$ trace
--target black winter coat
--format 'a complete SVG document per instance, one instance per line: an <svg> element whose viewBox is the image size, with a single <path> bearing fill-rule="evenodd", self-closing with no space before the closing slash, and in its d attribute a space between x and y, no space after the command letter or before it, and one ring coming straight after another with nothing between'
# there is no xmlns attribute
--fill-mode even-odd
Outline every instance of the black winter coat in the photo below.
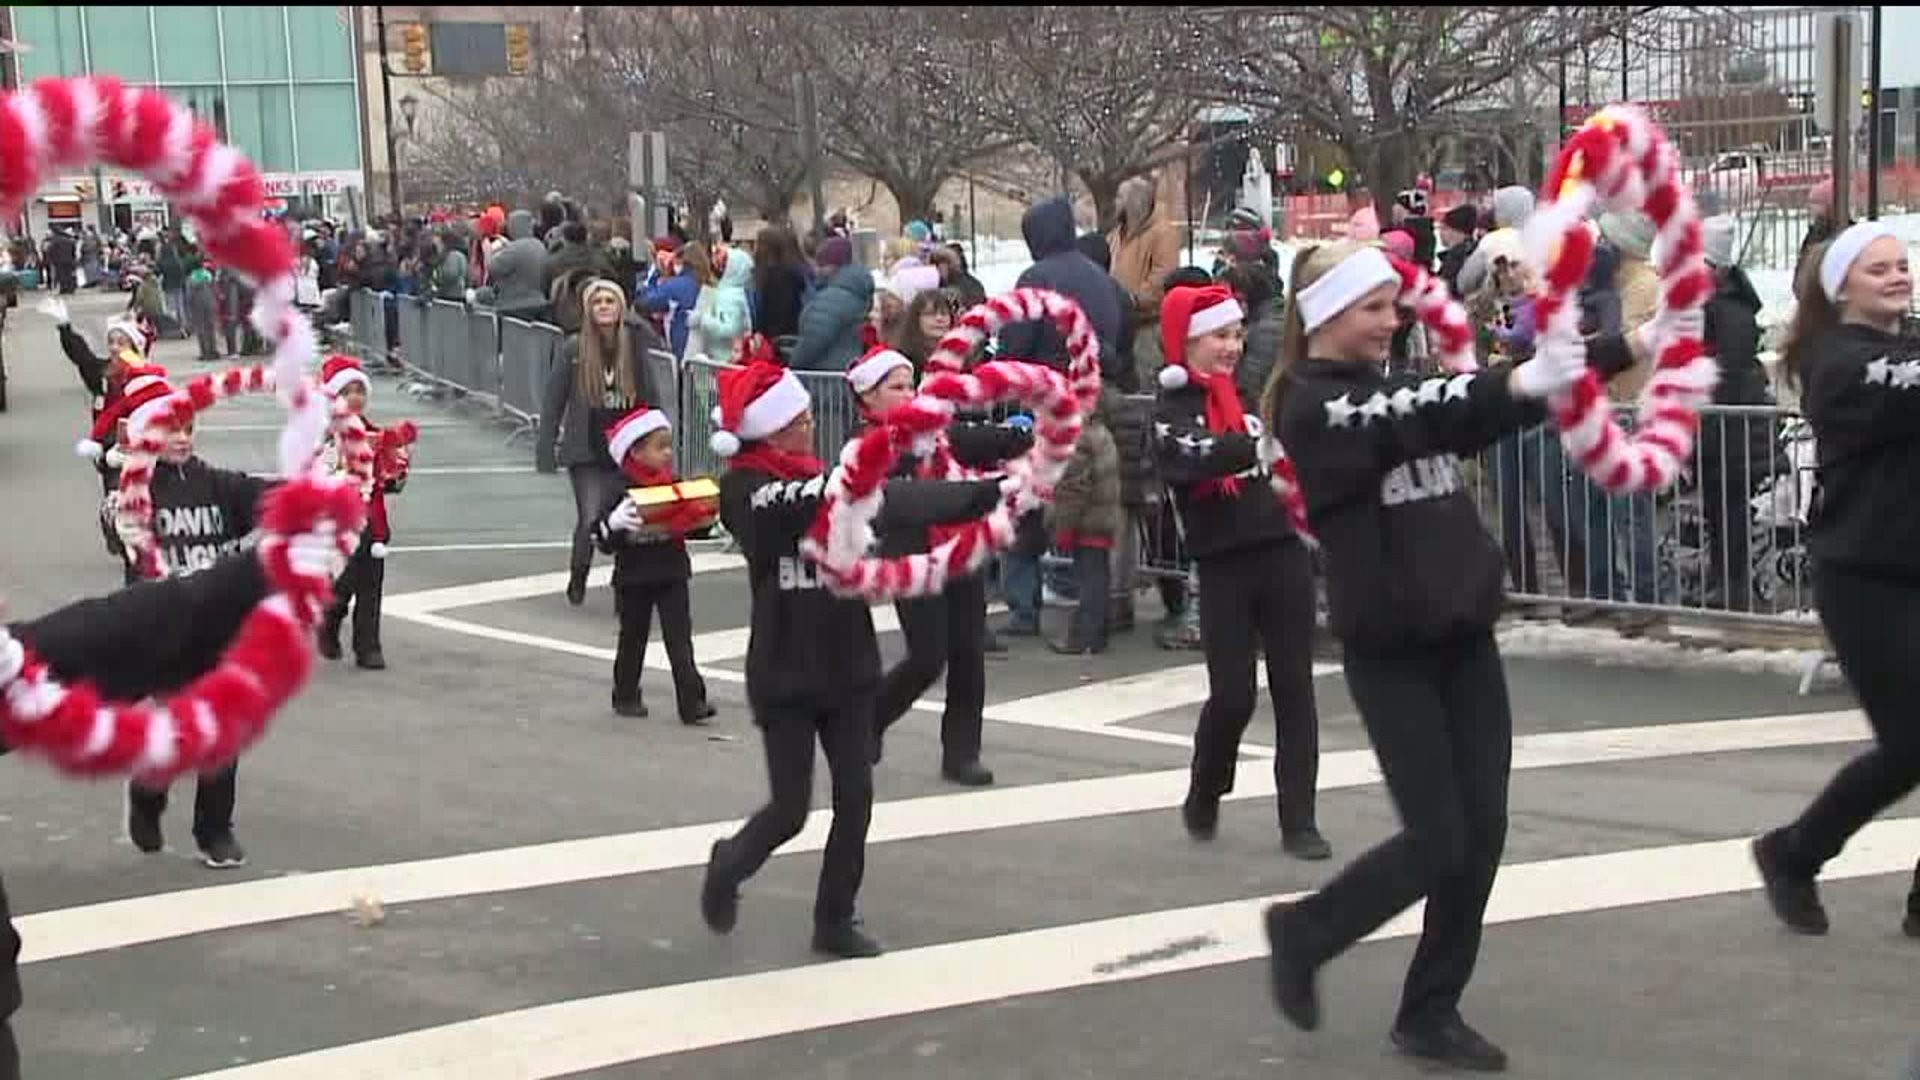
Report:
<svg viewBox="0 0 1920 1080"><path fill-rule="evenodd" d="M1203 560L1263 545L1294 542L1298 539L1273 488L1269 471L1259 460L1256 438L1244 433L1214 434L1206 425L1206 393L1195 384L1161 393L1154 417L1154 446L1160 477L1171 491L1185 528L1186 549L1195 560ZM1232 495L1213 487L1211 482L1230 478L1236 482L1237 490Z"/></svg>
<svg viewBox="0 0 1920 1080"><path fill-rule="evenodd" d="M691 578L692 570L685 538L652 531L633 533L612 529L608 523L609 516L626 498L631 485L623 475L617 474L600 485L605 495L592 527L592 533L597 546L616 560L611 581L616 588L659 585Z"/></svg>
<svg viewBox="0 0 1920 1080"><path fill-rule="evenodd" d="M1036 204L1023 216L1022 231L1034 263L1017 278L1016 287L1044 288L1064 294L1077 302L1086 314L1101 345L1103 377L1119 386L1125 383L1120 369L1120 346L1126 312L1117 282L1077 248L1072 209L1063 197ZM1012 324L1001 330L999 355L1012 359L1038 361L1064 369L1067 361L1064 339L1049 322Z"/></svg>
<svg viewBox="0 0 1920 1080"><path fill-rule="evenodd" d="M1840 324L1807 343L1801 394L1802 409L1813 428L1817 449L1818 489L1809 527L1808 546L1813 557L1860 571L1920 581L1920 501L1913 498L1913 479L1920 474L1920 350L1912 343L1864 326Z"/></svg>

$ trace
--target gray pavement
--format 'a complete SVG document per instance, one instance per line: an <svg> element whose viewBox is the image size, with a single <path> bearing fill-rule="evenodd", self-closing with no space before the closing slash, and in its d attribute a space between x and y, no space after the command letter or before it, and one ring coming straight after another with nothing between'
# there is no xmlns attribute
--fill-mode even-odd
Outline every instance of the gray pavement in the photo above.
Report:
<svg viewBox="0 0 1920 1080"><path fill-rule="evenodd" d="M719 720L709 732L675 725L665 672L647 675L653 720L619 720L606 709L614 617L604 588L573 610L553 583L513 584L563 569L572 502L563 479L533 474L529 451L470 410L407 402L379 381L375 416L426 421L412 485L396 503L384 674L331 665L242 766L238 827L253 864L218 875L189 860L187 784L168 820L174 850L143 858L124 842L119 787L70 783L17 759L0 808L0 859L28 947L20 1033L32 1077L145 1080L233 1071L233 1077L535 1077L950 1080L1416 1076L1384 1043L1411 939L1366 944L1328 970L1326 1031L1301 1037L1274 1017L1241 901L1314 887L1331 869L1281 856L1260 748L1274 739L1264 702L1217 843L1190 844L1175 810L1197 699L1183 700L1199 655L1156 651L1142 629L1091 661L1057 658L1026 642L989 666L988 754L1000 787L963 793L938 780L937 705L915 712L888 739L862 909L893 954L873 964L817 964L805 949L819 838L813 829L749 886L736 935L716 940L702 928L694 900L708 836L764 797L762 755L737 682L747 593L739 570L722 567L695 580L695 622ZM1792 813L1854 749L1843 690L1797 697L1787 676L1595 667L1575 660L1513 659L1508 666L1525 769L1515 775L1505 898L1533 913L1490 929L1467 1015L1513 1053L1518 1073L1560 1079L1898 1080L1920 1034L1912 1003L1920 945L1898 937L1898 910L1919 841L1911 799L1828 892L1837 929L1826 941L1787 939L1713 842L1738 840ZM93 525L98 483L70 448L85 429L85 401L44 320L27 314L7 331L14 408L0 417L0 497L8 509L0 588L13 618L112 587L118 578ZM1324 749L1321 822L1342 860L1395 826L1337 669L1318 680ZM269 467L276 415L267 400L231 403L205 418L202 453L223 466ZM1175 924L1206 928L1192 955L1110 961L1167 946ZM385 923L363 929L343 914L364 893L386 901ZM118 297L76 302L77 322L91 333ZM185 345L165 344L161 359L177 375L196 368Z"/></svg>

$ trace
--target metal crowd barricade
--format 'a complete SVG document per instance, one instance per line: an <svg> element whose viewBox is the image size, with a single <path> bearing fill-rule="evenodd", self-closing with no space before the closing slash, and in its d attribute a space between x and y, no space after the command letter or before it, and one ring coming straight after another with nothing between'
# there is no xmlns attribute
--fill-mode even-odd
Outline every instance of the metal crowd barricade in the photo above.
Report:
<svg viewBox="0 0 1920 1080"><path fill-rule="evenodd" d="M364 289L355 289L349 295L350 346L355 356L365 364L376 362L385 365L388 358L386 307L388 294Z"/></svg>
<svg viewBox="0 0 1920 1080"><path fill-rule="evenodd" d="M710 416L717 401L717 374L732 365L696 358L680 363L678 412L675 416L676 468L685 475L718 475L724 464L712 451L708 441L715 428ZM812 398L816 453L829 463L837 461L842 448L860 428L857 406L843 374L833 372L795 371Z"/></svg>
<svg viewBox="0 0 1920 1080"><path fill-rule="evenodd" d="M557 326L510 317L498 317L501 414L516 428L509 438L509 444L523 438L531 440L536 430L546 386L554 366L559 362L564 335Z"/></svg>

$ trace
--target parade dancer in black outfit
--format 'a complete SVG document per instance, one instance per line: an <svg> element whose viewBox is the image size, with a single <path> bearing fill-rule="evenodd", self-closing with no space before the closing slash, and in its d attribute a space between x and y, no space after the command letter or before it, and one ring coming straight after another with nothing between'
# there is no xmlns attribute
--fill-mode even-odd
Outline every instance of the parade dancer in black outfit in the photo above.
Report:
<svg viewBox="0 0 1920 1080"><path fill-rule="evenodd" d="M1463 1023L1457 1005L1475 967L1484 915L1505 839L1512 731L1506 682L1493 631L1502 603L1504 560L1459 476L1459 460L1545 418L1544 399L1578 380L1587 350L1553 350L1518 367L1429 379L1382 374L1396 327L1397 274L1379 251L1343 244L1305 250L1297 255L1285 343L1262 410L1294 463L1312 526L1323 546L1333 631L1343 643L1347 680L1402 822L1403 832L1358 857L1315 895L1267 911L1275 1001L1292 1024L1313 1031L1321 1018L1315 983L1317 969L1423 898L1427 901L1423 933L1408 973L1392 1041L1414 1058L1487 1073L1505 1070L1506 1055ZM1616 338L1591 350L1624 369L1625 346Z"/></svg>
<svg viewBox="0 0 1920 1080"><path fill-rule="evenodd" d="M824 588L815 567L799 554L799 544L820 508L826 479L814 449L809 395L794 373L777 364L759 360L719 375L716 452L731 459L721 483L721 518L747 558L752 599L751 630L746 666L746 691L756 725L761 728L771 791L770 800L733 836L714 843L700 897L703 916L713 931L726 934L737 922L738 888L805 825L811 801L816 739L826 755L831 776L833 820L826 843L814 912L813 949L845 959L880 955L884 947L860 929L855 913L873 794L870 752L880 660L869 608L863 599L838 597ZM958 483L894 481L887 486L880 529L964 521L985 514L1000 498L998 482Z"/></svg>
<svg viewBox="0 0 1920 1080"><path fill-rule="evenodd" d="M1796 820L1757 839L1752 848L1772 907L1785 926L1804 935L1826 934L1830 924L1815 883L1822 868L1867 823L1920 787L1920 668L1914 646L1920 639L1920 503L1912 490L1920 476L1920 349L1898 335L1913 295L1906 245L1885 223L1867 222L1851 226L1805 262L1784 370L1801 386L1802 408L1814 431L1818 460L1818 490L1808 536L1818 611L1829 642L1869 721L1876 745L1846 765ZM1916 867L1904 925L1906 933L1920 939L1920 865Z"/></svg>
<svg viewBox="0 0 1920 1080"><path fill-rule="evenodd" d="M883 676L875 706L874 764L881 760L884 735L946 671L946 688L941 725L943 778L965 787L991 786L995 775L980 762L985 707L986 589L979 573L951 582L941 594L897 601L896 608L907 649L906 656ZM913 397L913 364L909 357L891 348L876 347L850 365L846 376L864 417L871 421ZM1031 435L1004 425L957 422L948 431L953 454L961 464L980 469L1025 452L1031 445ZM879 554L890 557L930 551L936 539L926 527L893 528L880 536ZM903 453L894 475L910 479L922 465L919 459Z"/></svg>
<svg viewBox="0 0 1920 1080"><path fill-rule="evenodd" d="M1210 689L1195 732L1191 785L1183 805L1184 824L1194 839L1211 840L1217 832L1220 799L1232 790L1240 742L1255 708L1257 652L1264 651L1277 733L1274 769L1283 849L1300 859L1326 860L1332 851L1316 827L1318 724L1312 672L1315 601L1311 556L1293 529L1256 452L1260 423L1245 413L1232 377L1244 344L1243 313L1230 291L1220 286L1170 288L1162 302L1161 334L1166 365L1158 377L1162 389L1155 417L1154 444L1160 475L1173 494L1198 571L1201 629Z"/></svg>

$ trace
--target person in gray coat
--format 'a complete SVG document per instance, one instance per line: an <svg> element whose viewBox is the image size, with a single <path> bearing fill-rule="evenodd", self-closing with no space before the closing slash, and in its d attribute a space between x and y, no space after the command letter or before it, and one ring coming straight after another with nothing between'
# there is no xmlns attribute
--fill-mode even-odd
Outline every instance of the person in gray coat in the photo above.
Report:
<svg viewBox="0 0 1920 1080"><path fill-rule="evenodd" d="M598 278L581 289L581 331L566 338L561 360L550 374L541 409L535 445L537 470L549 474L564 466L568 471L576 504L567 599L574 607L583 604L594 548L592 527L606 506L607 485L622 482L608 449L607 429L622 416L647 403L661 401L648 381L647 352L665 347L646 323L628 318L625 289L613 282Z"/></svg>
<svg viewBox="0 0 1920 1080"><path fill-rule="evenodd" d="M547 272L549 256L546 246L534 236L535 219L532 213L520 209L508 215L506 226L509 243L488 261L488 286L493 290L493 304L501 314L539 322L548 316Z"/></svg>
<svg viewBox="0 0 1920 1080"><path fill-rule="evenodd" d="M875 290L872 272L857 264L847 264L831 270L825 284L801 310L797 342L791 354L789 365L792 369L841 372L867 350L862 339L862 328L868 321ZM828 273L828 267L822 264L822 273Z"/></svg>

